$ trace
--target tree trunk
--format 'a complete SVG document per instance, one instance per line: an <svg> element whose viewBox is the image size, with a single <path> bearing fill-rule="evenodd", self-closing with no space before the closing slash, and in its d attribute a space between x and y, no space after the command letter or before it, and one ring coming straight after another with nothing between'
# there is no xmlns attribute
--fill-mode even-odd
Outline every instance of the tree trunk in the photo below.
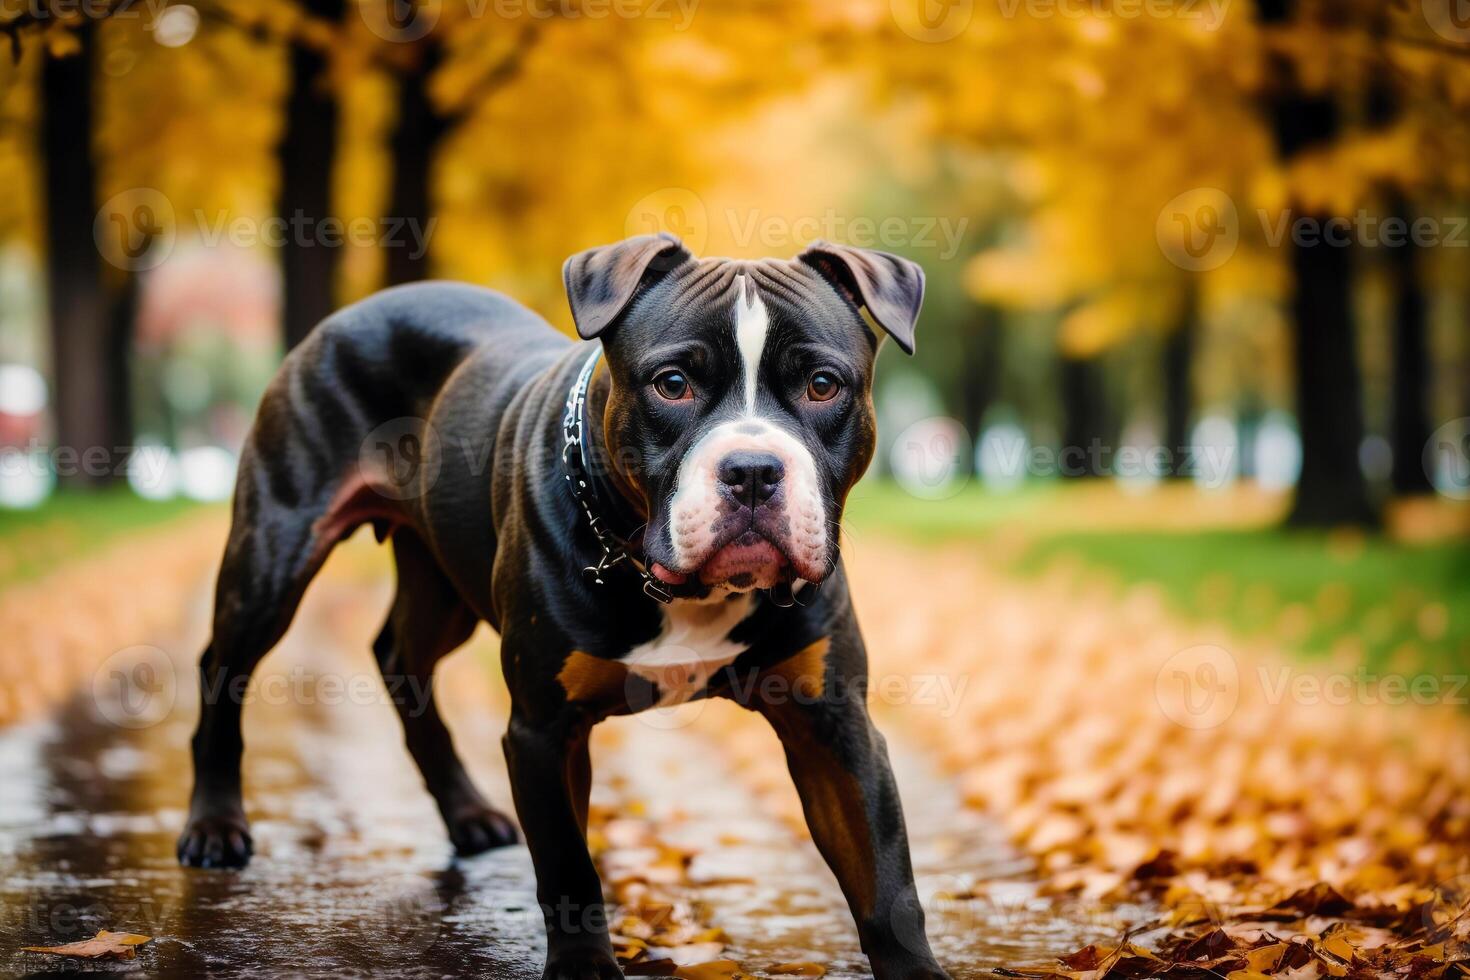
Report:
<svg viewBox="0 0 1470 980"><path fill-rule="evenodd" d="M1394 295L1390 442L1393 454L1392 487L1397 494L1427 494L1434 490L1424 463L1424 450L1432 431L1429 401L1429 367L1427 347L1427 307L1419 270L1420 246L1407 237L1402 243L1388 247ZM1394 195L1390 213L1401 218L1411 227L1414 215L1402 195Z"/></svg>
<svg viewBox="0 0 1470 980"><path fill-rule="evenodd" d="M1000 383L1003 352L1002 324L993 308L983 306L974 308L974 329L960 347L961 373L959 384L959 400L962 423L973 438L978 439L982 432L985 415L998 396Z"/></svg>
<svg viewBox="0 0 1470 980"><path fill-rule="evenodd" d="M290 49L291 85L285 108L286 125L278 151L280 187L276 213L287 223L281 258L283 282L283 338L287 349L296 345L321 320L335 309L337 272L341 255L341 221L332 219L331 188L338 131L339 109L335 94L328 86L326 57L298 41ZM342 0L312 0L306 5L310 14L339 24L344 8Z"/></svg>
<svg viewBox="0 0 1470 980"><path fill-rule="evenodd" d="M428 96L428 81L439 64L441 51L436 39L432 35L424 41L414 65L400 76L398 91L398 123L391 141L392 177L388 216L400 230L394 240L385 242L386 259L385 278L389 286L426 279L429 273L428 243L432 225L430 179L433 159L439 143L448 128L447 120L436 111Z"/></svg>
<svg viewBox="0 0 1470 980"><path fill-rule="evenodd" d="M42 68L42 123L41 146L45 184L47 255L47 281L58 476L63 485L100 485L116 481L121 473L119 453L130 443L127 347L118 343L109 314L98 245L92 233L97 212L95 166L92 153L92 85L95 51L95 26L87 22L75 30L82 49L68 57L47 57Z"/></svg>
<svg viewBox="0 0 1470 980"><path fill-rule="evenodd" d="M1357 458L1364 432L1354 319L1351 312L1352 246L1331 245L1319 237L1314 243L1298 245L1289 235L1282 243L1294 276L1294 295L1291 303L1298 422L1301 437L1302 468L1288 522L1295 526L1376 525L1378 516ZM1330 142L1339 132L1338 109L1332 93L1304 93L1288 55L1277 55L1272 64L1274 93L1268 107L1279 158L1286 163L1305 150ZM1290 0L1260 0L1258 9L1265 25L1279 27L1289 23L1294 13ZM1332 214L1305 215L1324 230Z"/></svg>
<svg viewBox="0 0 1470 980"><path fill-rule="evenodd" d="M1094 477L1107 475L1111 458L1109 451L1105 378L1102 362L1096 358L1073 358L1063 356L1060 363L1061 396L1063 413L1062 454L1059 460L1061 475L1067 477Z"/></svg>
<svg viewBox="0 0 1470 980"><path fill-rule="evenodd" d="M1348 290L1352 269L1350 248L1320 245L1292 248L1292 266L1297 282L1292 303L1297 412L1302 444L1302 468L1288 522L1297 526L1373 525L1378 521L1359 462L1359 448L1364 435L1360 399L1361 386Z"/></svg>
<svg viewBox="0 0 1470 980"><path fill-rule="evenodd" d="M1198 331L1198 294L1195 281L1188 279L1184 282L1179 315L1165 342L1162 360L1163 390L1164 443L1171 455L1169 476L1177 478L1188 475L1184 471L1189 458L1190 425L1193 413L1193 363Z"/></svg>

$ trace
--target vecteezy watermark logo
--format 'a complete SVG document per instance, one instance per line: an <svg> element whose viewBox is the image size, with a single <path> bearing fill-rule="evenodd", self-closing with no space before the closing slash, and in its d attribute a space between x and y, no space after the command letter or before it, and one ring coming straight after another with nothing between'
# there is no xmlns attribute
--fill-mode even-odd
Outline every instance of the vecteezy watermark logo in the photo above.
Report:
<svg viewBox="0 0 1470 980"><path fill-rule="evenodd" d="M709 220L707 208L699 196L686 188L671 187L658 190L640 199L628 212L625 223L626 237L670 233L677 236L692 253L701 255L708 240Z"/></svg>
<svg viewBox="0 0 1470 980"><path fill-rule="evenodd" d="M1422 9L1426 22L1435 33L1446 40L1459 43L1470 43L1470 0L1422 0Z"/></svg>
<svg viewBox="0 0 1470 980"><path fill-rule="evenodd" d="M1442 705L1466 706L1470 677L1464 674L1426 674L1374 673L1361 666L1351 673L1339 672L1327 673L1299 672L1286 665L1272 670L1260 665L1255 673L1266 704L1278 705L1286 701L1298 705L1396 705L1412 704L1421 706Z"/></svg>
<svg viewBox="0 0 1470 980"><path fill-rule="evenodd" d="M1231 258L1238 246L1240 230L1239 216L1233 200L1220 189L1204 187L1188 190L1170 200L1160 212L1156 221L1156 239L1163 254L1173 264L1188 271L1208 271L1218 268Z"/></svg>
<svg viewBox="0 0 1470 980"><path fill-rule="evenodd" d="M850 214L830 208L820 212L797 214L770 213L757 208L727 208L713 214L697 194L685 188L669 187L644 196L629 210L624 224L627 237L665 233L676 234L693 253L702 253L714 228L721 228L730 242L741 249L758 248L769 251L796 250L818 240L838 241L857 247L930 252L946 262L961 253L970 218L932 215L874 217Z"/></svg>
<svg viewBox="0 0 1470 980"><path fill-rule="evenodd" d="M108 722L120 728L139 729L149 727L163 720L173 708L177 694L177 684L172 659L158 647L139 645L120 650L108 657L93 674L92 683L93 700L97 713Z"/></svg>
<svg viewBox="0 0 1470 980"><path fill-rule="evenodd" d="M973 19L974 5L973 0L890 0L890 8L893 19L903 33L915 40L927 43L940 43L951 40L963 33Z"/></svg>
<svg viewBox="0 0 1470 980"><path fill-rule="evenodd" d="M1435 431L1426 444L1423 454L1423 464L1427 475L1438 492L1445 496L1458 500L1470 499L1470 417L1463 417L1448 422Z"/></svg>
<svg viewBox="0 0 1470 980"><path fill-rule="evenodd" d="M430 490L436 482L442 466L442 454L439 438L433 426L423 419L412 417L401 417L381 424L371 431L360 446L359 469L364 478L380 496L398 500L415 499Z"/></svg>
<svg viewBox="0 0 1470 980"><path fill-rule="evenodd" d="M965 466L969 456L970 438L964 427L954 419L936 416L915 422L900 433L890 449L890 467L895 479L905 491L920 499L933 500L947 499L960 492L968 481L968 471Z"/></svg>
<svg viewBox="0 0 1470 980"><path fill-rule="evenodd" d="M1265 209L1258 209L1258 217L1265 242L1274 249L1287 241L1299 248L1325 247L1342 248L1357 246L1368 248L1388 247L1393 248L1411 244L1422 248L1470 248L1469 226L1470 218L1460 214L1441 217L1421 215L1411 220L1396 215L1378 216L1361 207L1353 214L1324 217L1294 214L1289 208L1273 215Z"/></svg>
<svg viewBox="0 0 1470 980"><path fill-rule="evenodd" d="M388 216L344 218L331 215L312 216L299 209L288 215L257 216L220 209L208 213L201 207L179 216L166 196L152 188L142 187L120 192L105 203L94 220L94 240L101 255L110 264L129 271L147 271L163 263L171 253L182 225L198 242L209 249L224 245L247 249L257 247L339 248L345 246L407 249L413 259L425 255L438 220Z"/></svg>
<svg viewBox="0 0 1470 980"><path fill-rule="evenodd" d="M146 271L156 267L166 260L173 250L176 237L174 208L168 198L158 190L146 187L137 187L120 192L105 202L95 217L93 231L95 244L104 260L115 267L129 271Z"/></svg>
<svg viewBox="0 0 1470 980"><path fill-rule="evenodd" d="M375 884L371 887L372 905L363 914L354 918L354 922L368 947L374 949L376 958L386 953L395 961L405 964L417 961L437 940L446 905L432 879L419 874L403 874Z"/></svg>
<svg viewBox="0 0 1470 980"><path fill-rule="evenodd" d="M404 43L417 41L428 35L438 23L442 12L442 0L367 0L356 5L367 27L373 34L386 41Z"/></svg>
<svg viewBox="0 0 1470 980"><path fill-rule="evenodd" d="M1015 19L1019 13L1031 19L1063 19L1096 21L1106 19L1133 20L1146 18L1152 20L1172 19L1188 22L1198 22L1207 30L1215 30L1224 22L1231 0L997 0L1001 15L1007 19Z"/></svg>
<svg viewBox="0 0 1470 980"><path fill-rule="evenodd" d="M968 217L890 215L880 218L863 215L849 215L830 208L821 213L792 216L764 213L757 209L727 209L722 215L735 243L743 249L756 243L767 249L802 247L816 239L839 241L855 247L935 251L939 260L947 261L959 254L968 225Z"/></svg>
<svg viewBox="0 0 1470 980"><path fill-rule="evenodd" d="M1238 666L1233 656L1224 648L1211 645L1197 645L1176 652L1167 659L1158 671L1155 681L1155 699L1164 715L1180 726L1197 730L1213 728L1225 722L1234 712L1240 698L1240 683Z"/></svg>

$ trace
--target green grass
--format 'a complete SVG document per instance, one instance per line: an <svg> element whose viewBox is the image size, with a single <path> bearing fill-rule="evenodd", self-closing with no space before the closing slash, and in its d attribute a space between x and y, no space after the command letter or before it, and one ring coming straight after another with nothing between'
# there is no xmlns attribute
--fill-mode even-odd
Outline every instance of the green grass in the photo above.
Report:
<svg viewBox="0 0 1470 980"><path fill-rule="evenodd" d="M70 560L86 555L120 534L166 522L198 508L199 504L186 500L148 501L123 488L98 491L65 491L54 495L37 508L26 510L0 509L0 587L35 578Z"/></svg>
<svg viewBox="0 0 1470 980"><path fill-rule="evenodd" d="M1358 646L1369 668L1462 669L1470 665L1470 551L1460 544L1405 545L1374 537L1352 538L1315 533L1263 529L1238 531L1069 533L1036 539L1014 566L1023 574L1037 573L1066 556L1108 571L1126 583L1149 582L1159 587L1172 607L1185 615L1224 622L1240 636L1274 638L1281 646L1309 655L1329 654L1339 646Z"/></svg>
<svg viewBox="0 0 1470 980"><path fill-rule="evenodd" d="M1030 524L1045 520L1048 504L1056 501L1064 490L1053 485L1040 485L1005 494L990 493L974 485L966 486L953 496L936 500L926 500L911 496L891 481L863 480L853 488L847 503L845 519L849 528L859 535L865 529L898 531L927 542L937 542L987 533L1007 524L1018 522Z"/></svg>
<svg viewBox="0 0 1470 980"><path fill-rule="evenodd" d="M1376 536L1288 531L1269 526L1171 530L1145 529L1151 498L1123 500L1111 508L1097 486L1050 485L1000 497L971 486L952 498L933 502L916 499L890 483L866 482L855 489L849 505L849 522L854 534L887 531L925 542L985 541L1004 529L1009 539L1000 551L1018 575L1035 576L1064 562L1110 575L1122 586L1147 583L1159 589L1173 611L1191 619L1223 623L1241 637L1267 639L1280 647L1312 658L1355 649L1369 670L1464 670L1470 666L1470 547L1460 540L1408 545ZM1212 502L1202 497L1197 504L1202 517L1208 517ZM1177 520L1181 497L1168 506Z"/></svg>

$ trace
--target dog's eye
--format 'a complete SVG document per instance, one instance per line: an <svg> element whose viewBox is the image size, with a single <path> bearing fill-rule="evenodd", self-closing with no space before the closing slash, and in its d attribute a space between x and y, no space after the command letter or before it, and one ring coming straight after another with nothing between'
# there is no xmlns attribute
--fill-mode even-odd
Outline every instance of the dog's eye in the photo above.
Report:
<svg viewBox="0 0 1470 980"><path fill-rule="evenodd" d="M825 402L835 397L841 388L841 384L835 375L827 371L816 371L808 381L807 395L808 399L815 402Z"/></svg>
<svg viewBox="0 0 1470 980"><path fill-rule="evenodd" d="M670 401L680 401L692 399L692 388L687 378L683 372L676 370L666 370L656 375L653 381L653 386L657 393L663 398Z"/></svg>

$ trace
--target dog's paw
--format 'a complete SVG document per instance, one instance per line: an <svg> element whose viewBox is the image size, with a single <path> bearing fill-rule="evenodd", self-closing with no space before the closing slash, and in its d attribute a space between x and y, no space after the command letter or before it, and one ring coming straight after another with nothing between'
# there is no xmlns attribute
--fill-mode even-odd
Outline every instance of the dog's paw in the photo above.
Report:
<svg viewBox="0 0 1470 980"><path fill-rule="evenodd" d="M472 856L491 849L515 844L520 840L515 826L507 816L489 807L478 807L462 811L446 818L448 834L457 854L461 856Z"/></svg>
<svg viewBox="0 0 1470 980"><path fill-rule="evenodd" d="M180 865L210 869L227 868L242 868L247 864L253 852L253 843L244 816L203 815L189 819L178 841L177 854Z"/></svg>
<svg viewBox="0 0 1470 980"><path fill-rule="evenodd" d="M600 949L575 949L555 954L549 959L544 971L542 980L622 980L624 975L610 952Z"/></svg>

